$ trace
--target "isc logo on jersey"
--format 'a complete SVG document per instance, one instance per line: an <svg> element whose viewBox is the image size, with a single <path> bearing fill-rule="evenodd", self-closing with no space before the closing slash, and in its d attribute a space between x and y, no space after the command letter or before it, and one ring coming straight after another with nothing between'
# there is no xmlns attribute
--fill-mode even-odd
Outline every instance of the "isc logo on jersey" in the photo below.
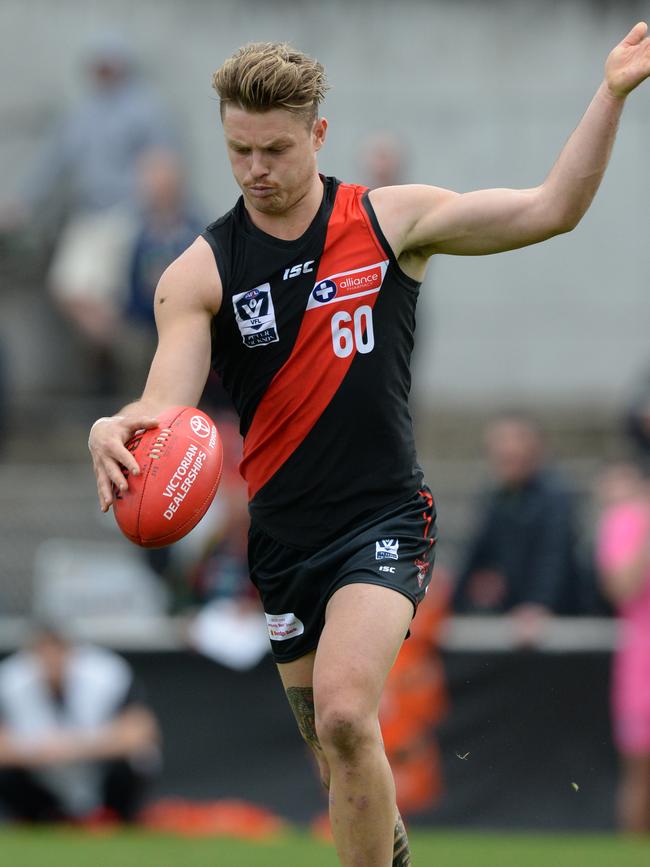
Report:
<svg viewBox="0 0 650 867"><path fill-rule="evenodd" d="M318 281L315 285L310 295L307 307L308 310L323 306L350 297L359 297L380 292L389 261L383 261L375 264L329 276Z"/></svg>
<svg viewBox="0 0 650 867"><path fill-rule="evenodd" d="M233 296L232 300L236 319L244 344L249 347L260 346L279 341L270 284L266 283L250 290Z"/></svg>

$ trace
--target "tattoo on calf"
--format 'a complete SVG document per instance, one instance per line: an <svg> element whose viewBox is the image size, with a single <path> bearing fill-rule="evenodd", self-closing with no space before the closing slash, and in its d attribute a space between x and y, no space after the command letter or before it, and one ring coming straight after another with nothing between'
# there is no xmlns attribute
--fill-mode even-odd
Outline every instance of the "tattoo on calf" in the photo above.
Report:
<svg viewBox="0 0 650 867"><path fill-rule="evenodd" d="M410 867L411 863L411 856L405 827L400 815L398 814L397 822L395 827L394 838L394 845L392 867Z"/></svg>
<svg viewBox="0 0 650 867"><path fill-rule="evenodd" d="M287 697L297 721L300 732L302 736L309 746L316 750L321 751L321 746L318 740L315 725L315 716L313 688L289 687L286 691Z"/></svg>

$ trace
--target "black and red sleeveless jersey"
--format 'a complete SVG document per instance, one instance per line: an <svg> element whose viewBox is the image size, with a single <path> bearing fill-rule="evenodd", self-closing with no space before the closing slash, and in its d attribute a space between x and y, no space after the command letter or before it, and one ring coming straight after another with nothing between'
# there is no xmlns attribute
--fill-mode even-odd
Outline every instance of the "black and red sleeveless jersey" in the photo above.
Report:
<svg viewBox="0 0 650 867"><path fill-rule="evenodd" d="M240 415L244 449L241 471L248 484L252 519L271 536L290 545L307 548L318 547L409 496L422 485L422 472L417 464L408 401L416 303L420 284L403 274L379 226L365 188L324 177L324 196L319 210L305 234L293 241L280 240L265 233L252 224L241 197L233 210L207 228L203 235L214 251L223 286L223 303L212 324L213 364Z"/></svg>

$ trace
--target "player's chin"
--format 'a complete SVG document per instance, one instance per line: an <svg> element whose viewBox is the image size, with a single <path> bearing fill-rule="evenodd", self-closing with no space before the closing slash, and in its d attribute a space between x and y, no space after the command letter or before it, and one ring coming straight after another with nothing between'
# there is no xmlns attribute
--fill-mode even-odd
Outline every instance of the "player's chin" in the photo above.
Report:
<svg viewBox="0 0 650 867"><path fill-rule="evenodd" d="M252 208L262 213L270 214L277 213L281 213L285 208L283 197L279 193L275 193L262 197L247 195L247 200Z"/></svg>

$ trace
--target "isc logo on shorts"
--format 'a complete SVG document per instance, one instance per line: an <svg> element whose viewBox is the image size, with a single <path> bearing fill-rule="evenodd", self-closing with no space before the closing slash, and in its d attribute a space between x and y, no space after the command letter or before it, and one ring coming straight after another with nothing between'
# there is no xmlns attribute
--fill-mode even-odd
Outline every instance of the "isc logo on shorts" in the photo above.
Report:
<svg viewBox="0 0 650 867"><path fill-rule="evenodd" d="M392 559L397 561L398 557L399 541L396 539L385 539L376 542L376 560Z"/></svg>
<svg viewBox="0 0 650 867"><path fill-rule="evenodd" d="M232 300L236 319L244 344L249 347L255 347L279 341L270 284L266 283L248 291L233 296Z"/></svg>

